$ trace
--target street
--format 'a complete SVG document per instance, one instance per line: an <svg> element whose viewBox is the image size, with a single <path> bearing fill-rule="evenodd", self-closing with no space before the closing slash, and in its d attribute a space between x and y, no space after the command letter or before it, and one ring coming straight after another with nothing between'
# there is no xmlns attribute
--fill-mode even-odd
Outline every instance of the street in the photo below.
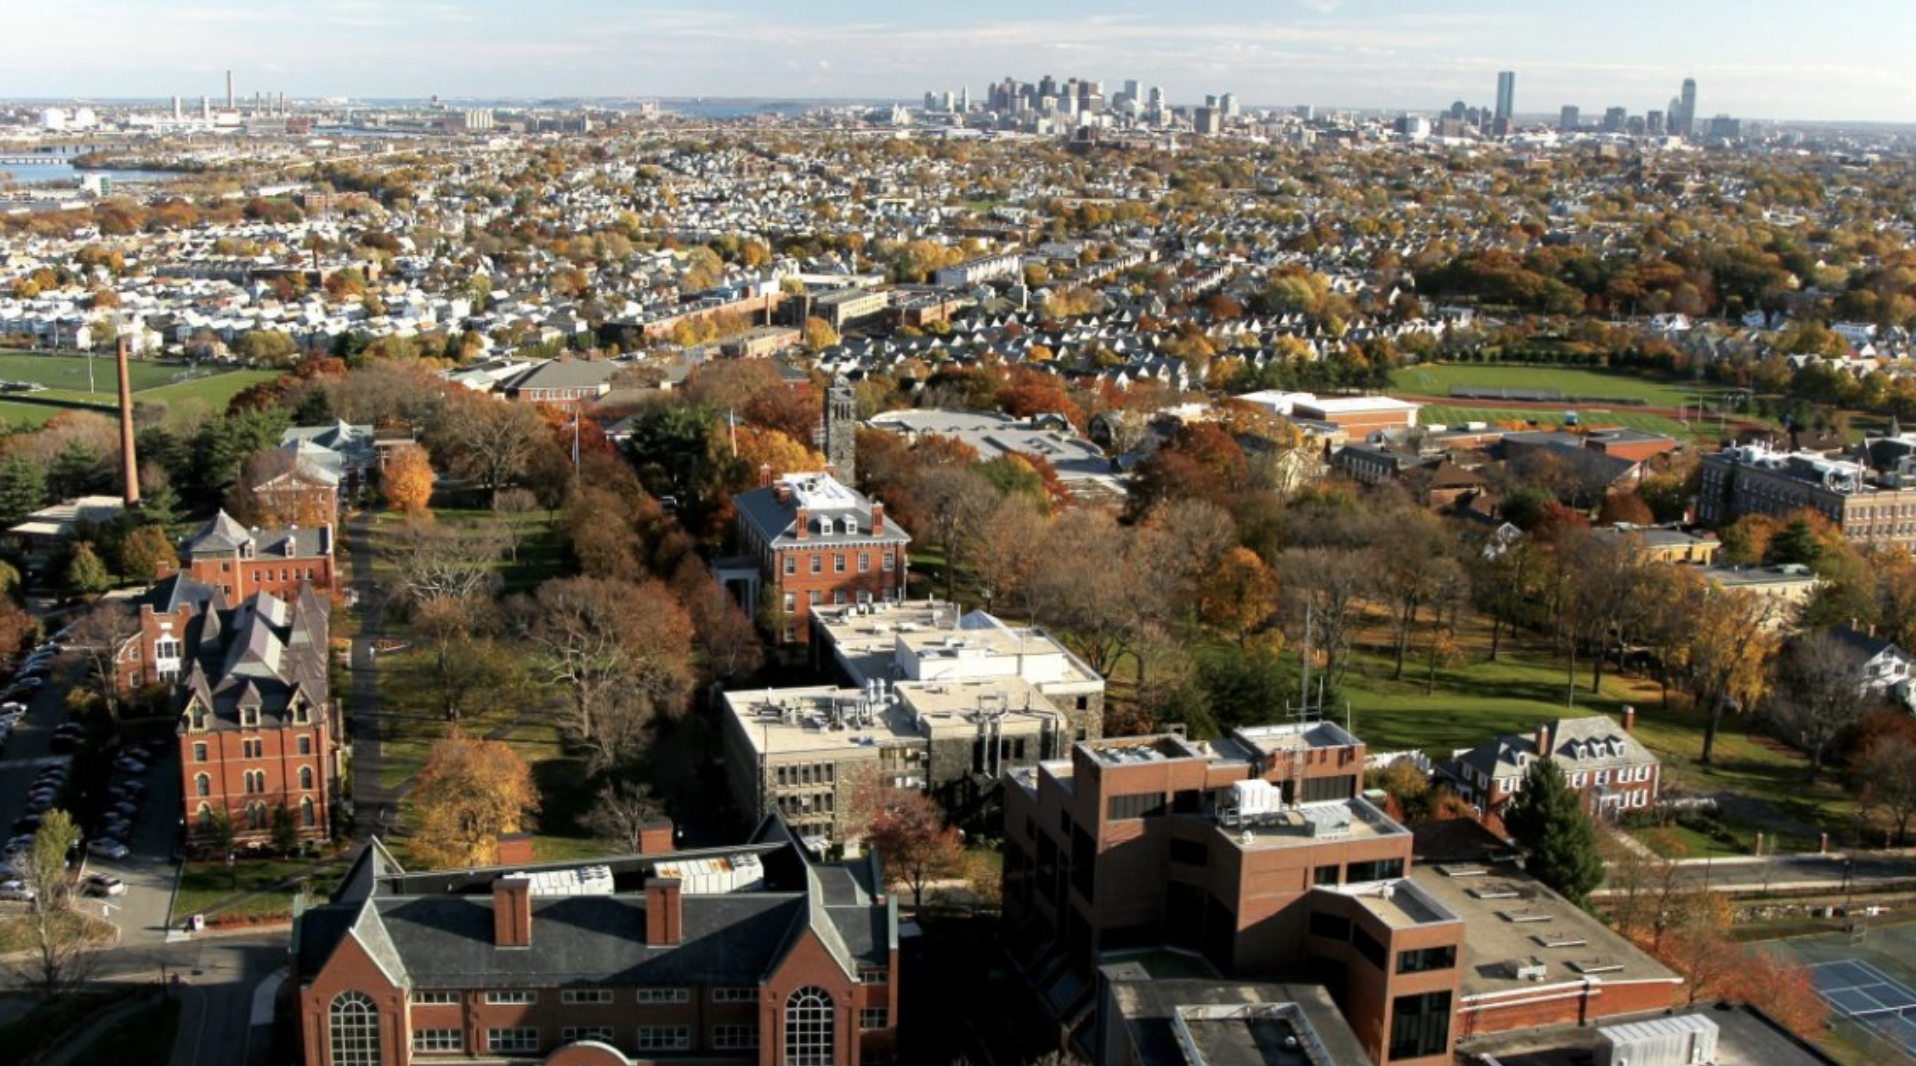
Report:
<svg viewBox="0 0 1916 1066"><path fill-rule="evenodd" d="M1686 881L1715 890L1735 893L1784 892L1827 894L1839 900L1847 890L1863 893L1916 884L1916 855L1859 853L1853 856L1834 853L1826 855L1817 854L1682 860L1678 864ZM1598 898L1609 891L1606 887L1591 894Z"/></svg>

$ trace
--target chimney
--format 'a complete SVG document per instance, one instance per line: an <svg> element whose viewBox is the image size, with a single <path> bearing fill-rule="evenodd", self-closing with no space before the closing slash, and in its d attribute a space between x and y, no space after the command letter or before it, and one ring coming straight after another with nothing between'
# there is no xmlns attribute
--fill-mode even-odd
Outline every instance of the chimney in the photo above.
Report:
<svg viewBox="0 0 1916 1066"><path fill-rule="evenodd" d="M768 463L762 463L759 469L759 483L760 487L771 487L774 482L774 476L772 466Z"/></svg>
<svg viewBox="0 0 1916 1066"><path fill-rule="evenodd" d="M640 854L657 854L668 853L674 850L675 824L668 818L661 816L646 820L640 830Z"/></svg>
<svg viewBox="0 0 1916 1066"><path fill-rule="evenodd" d="M531 944L531 878L525 875L509 875L497 879L493 886L493 901L495 946L502 948L529 948Z"/></svg>
<svg viewBox="0 0 1916 1066"><path fill-rule="evenodd" d="M1633 734L1637 711L1633 705L1625 705L1622 710L1622 725L1626 734Z"/></svg>
<svg viewBox="0 0 1916 1066"><path fill-rule="evenodd" d="M645 884L646 942L649 947L667 947L680 945L682 938L682 901L681 882L677 879L650 878Z"/></svg>
<svg viewBox="0 0 1916 1066"><path fill-rule="evenodd" d="M236 110L235 84L233 72L229 68L226 72L226 110L231 111Z"/></svg>
<svg viewBox="0 0 1916 1066"><path fill-rule="evenodd" d="M797 508L794 526L796 539L806 540L809 532L809 510L804 507Z"/></svg>
<svg viewBox="0 0 1916 1066"><path fill-rule="evenodd" d="M884 530L884 507L883 502L875 498L871 500L870 517L871 532L875 535L882 534Z"/></svg>
<svg viewBox="0 0 1916 1066"><path fill-rule="evenodd" d="M133 403L129 364L131 339L123 334L118 338L117 359L122 460L124 476L124 503L129 510L138 506L140 498L133 415Z"/></svg>
<svg viewBox="0 0 1916 1066"><path fill-rule="evenodd" d="M1550 757L1552 753L1552 727L1550 723L1542 723L1537 728L1534 738L1539 758Z"/></svg>

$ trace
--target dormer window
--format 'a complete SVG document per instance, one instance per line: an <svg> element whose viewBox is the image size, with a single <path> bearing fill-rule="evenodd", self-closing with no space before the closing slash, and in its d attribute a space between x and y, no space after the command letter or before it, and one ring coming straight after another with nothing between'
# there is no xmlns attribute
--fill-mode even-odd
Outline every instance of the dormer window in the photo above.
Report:
<svg viewBox="0 0 1916 1066"><path fill-rule="evenodd" d="M299 724L306 724L308 721L308 707L304 701L296 701L292 707L294 721Z"/></svg>
<svg viewBox="0 0 1916 1066"><path fill-rule="evenodd" d="M259 724L259 712L257 707L242 707L240 712L242 727L257 728Z"/></svg>

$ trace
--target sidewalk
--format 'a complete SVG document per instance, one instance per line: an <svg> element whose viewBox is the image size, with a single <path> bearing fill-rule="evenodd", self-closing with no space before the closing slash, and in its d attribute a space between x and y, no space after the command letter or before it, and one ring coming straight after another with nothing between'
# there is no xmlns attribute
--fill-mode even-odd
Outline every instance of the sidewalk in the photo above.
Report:
<svg viewBox="0 0 1916 1066"><path fill-rule="evenodd" d="M64 1066L92 1045L117 1023L154 1004L153 1000L144 992L128 998L95 1019L51 1055L41 1060L37 1066Z"/></svg>

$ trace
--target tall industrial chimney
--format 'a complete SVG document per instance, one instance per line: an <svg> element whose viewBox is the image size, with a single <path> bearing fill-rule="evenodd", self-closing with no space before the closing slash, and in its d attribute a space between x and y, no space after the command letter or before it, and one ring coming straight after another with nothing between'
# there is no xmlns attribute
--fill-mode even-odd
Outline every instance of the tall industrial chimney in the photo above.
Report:
<svg viewBox="0 0 1916 1066"><path fill-rule="evenodd" d="M230 69L226 71L226 109L230 112L236 110L235 82L233 73Z"/></svg>
<svg viewBox="0 0 1916 1066"><path fill-rule="evenodd" d="M117 354L122 458L124 478L124 502L129 510L138 506L140 498L133 414L133 403L129 364L131 338L124 333L118 337Z"/></svg>

